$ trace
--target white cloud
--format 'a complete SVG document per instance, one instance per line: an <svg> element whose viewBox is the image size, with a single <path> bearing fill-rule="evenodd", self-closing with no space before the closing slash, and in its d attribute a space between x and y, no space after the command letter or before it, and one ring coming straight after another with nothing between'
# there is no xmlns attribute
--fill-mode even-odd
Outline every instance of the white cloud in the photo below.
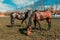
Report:
<svg viewBox="0 0 60 40"><path fill-rule="evenodd" d="M13 0L13 4L14 3L17 5L33 5L34 3L34 1L32 0Z"/></svg>
<svg viewBox="0 0 60 40"><path fill-rule="evenodd" d="M53 5L54 10L60 10L60 5Z"/></svg>
<svg viewBox="0 0 60 40"><path fill-rule="evenodd" d="M2 12L11 11L15 9L15 8L10 5L6 4L3 3L4 0L0 0L0 11Z"/></svg>
<svg viewBox="0 0 60 40"><path fill-rule="evenodd" d="M47 6L46 4L45 8L52 7L55 9L53 10L60 10L60 5L56 5L50 6L51 5Z"/></svg>
<svg viewBox="0 0 60 40"><path fill-rule="evenodd" d="M4 1L5 0L0 0L0 3Z"/></svg>
<svg viewBox="0 0 60 40"><path fill-rule="evenodd" d="M60 5L56 5L56 9L59 10L60 10Z"/></svg>
<svg viewBox="0 0 60 40"><path fill-rule="evenodd" d="M11 6L7 4L0 3L0 11L4 12L9 11L11 11L15 9L16 8L14 8Z"/></svg>

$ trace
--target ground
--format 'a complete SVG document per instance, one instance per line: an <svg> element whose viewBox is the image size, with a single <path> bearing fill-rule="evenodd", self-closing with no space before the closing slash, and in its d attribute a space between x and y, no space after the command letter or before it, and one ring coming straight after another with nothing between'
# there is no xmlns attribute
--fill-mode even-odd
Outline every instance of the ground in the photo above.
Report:
<svg viewBox="0 0 60 40"><path fill-rule="evenodd" d="M16 24L12 27L11 25L10 27L10 18L8 17L0 17L0 40L60 40L60 19L52 19L52 24L50 32L48 32L44 30L42 30L42 32L39 31L41 30L37 30L37 28L35 32L34 29L32 33L30 36L26 36L25 34L26 32L25 28L26 30L26 25L25 24L27 23L23 23L22 27L19 26L21 22L20 20L16 20L15 23ZM48 27L46 21L41 21L41 27L44 29L48 29L46 28ZM38 29L38 25L37 23L37 27Z"/></svg>

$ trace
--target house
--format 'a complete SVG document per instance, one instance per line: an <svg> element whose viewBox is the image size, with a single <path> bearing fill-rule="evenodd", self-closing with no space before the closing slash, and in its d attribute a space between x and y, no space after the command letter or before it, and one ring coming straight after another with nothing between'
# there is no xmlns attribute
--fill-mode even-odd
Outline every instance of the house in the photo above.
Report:
<svg viewBox="0 0 60 40"><path fill-rule="evenodd" d="M0 12L0 16L6 16L1 12Z"/></svg>
<svg viewBox="0 0 60 40"><path fill-rule="evenodd" d="M56 14L60 14L60 10L55 10Z"/></svg>
<svg viewBox="0 0 60 40"><path fill-rule="evenodd" d="M4 15L7 16L11 14L11 12L5 12Z"/></svg>

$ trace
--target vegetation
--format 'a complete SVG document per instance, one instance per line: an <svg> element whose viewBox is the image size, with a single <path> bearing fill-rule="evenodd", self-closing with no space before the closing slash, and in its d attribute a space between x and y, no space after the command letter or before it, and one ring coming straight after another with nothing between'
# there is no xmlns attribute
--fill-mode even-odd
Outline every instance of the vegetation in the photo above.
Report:
<svg viewBox="0 0 60 40"><path fill-rule="evenodd" d="M16 20L15 23L16 24L12 27L10 24L10 18L8 17L0 17L0 40L60 40L60 19L52 19L52 26L50 32L48 32L44 30L42 30L42 33L40 30L36 29L36 31L33 30L31 35L30 36L26 36L25 34L26 32L25 28L26 30L26 26L24 22L21 28L20 26L19 26L21 22L20 20ZM47 25L46 21L41 21L41 26L43 29L47 29L48 26ZM39 28L38 25L37 23L37 28Z"/></svg>

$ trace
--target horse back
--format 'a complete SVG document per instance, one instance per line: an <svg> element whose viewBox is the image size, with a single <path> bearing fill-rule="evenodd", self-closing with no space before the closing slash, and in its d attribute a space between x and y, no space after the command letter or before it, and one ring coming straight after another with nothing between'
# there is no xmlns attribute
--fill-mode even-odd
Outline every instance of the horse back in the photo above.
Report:
<svg viewBox="0 0 60 40"><path fill-rule="evenodd" d="M35 12L36 16L36 19L42 19L51 18L51 14L53 14L49 11L45 11L47 12Z"/></svg>
<svg viewBox="0 0 60 40"><path fill-rule="evenodd" d="M50 11L46 11L46 14L48 18L51 18L52 14Z"/></svg>

